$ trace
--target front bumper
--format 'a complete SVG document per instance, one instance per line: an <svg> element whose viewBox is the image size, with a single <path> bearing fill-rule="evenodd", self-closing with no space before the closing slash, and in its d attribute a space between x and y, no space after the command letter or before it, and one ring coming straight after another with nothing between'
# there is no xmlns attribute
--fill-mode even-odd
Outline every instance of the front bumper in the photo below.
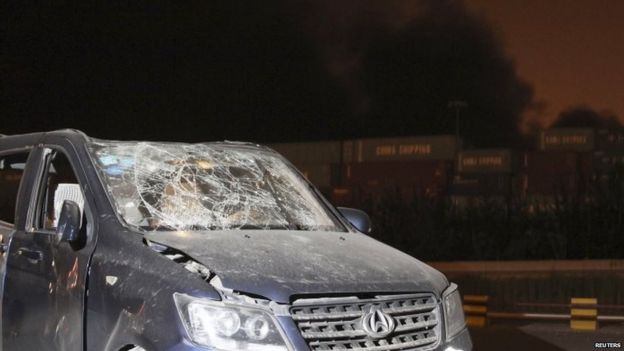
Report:
<svg viewBox="0 0 624 351"><path fill-rule="evenodd" d="M289 315L282 314L276 317L277 321L289 342L293 351L310 351L307 341L303 338L301 332L297 326L294 319ZM443 336L441 341L434 348L424 348L421 350L432 351L472 351L473 347L470 335L468 330L465 326L462 330L450 339L447 339ZM182 329L183 334L180 335L179 343L172 347L166 348L168 350L184 351L197 350L206 350L208 349L199 347L190 343ZM438 332L444 335L444 329L439 327ZM440 304L439 309L443 308Z"/></svg>
<svg viewBox="0 0 624 351"><path fill-rule="evenodd" d="M450 340L447 340L439 345L434 349L427 351L472 351L473 347L470 335L468 329L465 328ZM180 341L182 342L167 350L174 351L195 351L206 350L206 349L195 346L184 340ZM309 351L308 346L304 343L296 343L294 346L296 351Z"/></svg>

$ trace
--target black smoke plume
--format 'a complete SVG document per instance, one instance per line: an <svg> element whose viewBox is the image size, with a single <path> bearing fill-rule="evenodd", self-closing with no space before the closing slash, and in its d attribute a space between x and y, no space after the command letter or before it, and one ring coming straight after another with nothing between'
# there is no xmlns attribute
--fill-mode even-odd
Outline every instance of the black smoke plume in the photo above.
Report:
<svg viewBox="0 0 624 351"><path fill-rule="evenodd" d="M47 4L20 2L3 5L4 49L0 54L0 73L4 79L1 100L2 131L12 133L68 127L79 128L98 137L193 140L242 139L261 141L312 140L365 136L384 136L454 133L454 114L447 106L449 100L465 100L469 106L461 112L461 134L475 144L484 146L505 144L517 138L519 118L532 98L532 89L517 77L512 61L504 54L503 46L486 21L468 12L461 1L441 0L389 1L275 0L239 2L221 1L177 1L85 2L77 6L59 3Z"/></svg>
<svg viewBox="0 0 624 351"><path fill-rule="evenodd" d="M557 128L557 127L580 128L601 128L614 129L621 128L622 124L619 120L616 115L608 111L597 111L590 107L586 106L578 106L574 107L571 107L561 112L556 120L551 127Z"/></svg>

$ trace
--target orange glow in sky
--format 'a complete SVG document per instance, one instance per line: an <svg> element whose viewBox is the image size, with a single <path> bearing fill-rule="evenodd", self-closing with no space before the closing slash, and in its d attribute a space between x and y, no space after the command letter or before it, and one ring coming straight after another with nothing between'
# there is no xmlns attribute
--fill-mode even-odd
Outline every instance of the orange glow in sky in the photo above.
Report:
<svg viewBox="0 0 624 351"><path fill-rule="evenodd" d="M464 0L472 11L485 17L491 22L506 46L506 52L515 61L520 77L533 84L535 91L535 99L546 103L546 109L529 113L524 118L537 120L543 127L551 123L562 109L581 104L587 105L599 111L609 110L619 116L620 120L624 121L624 1L618 0Z"/></svg>

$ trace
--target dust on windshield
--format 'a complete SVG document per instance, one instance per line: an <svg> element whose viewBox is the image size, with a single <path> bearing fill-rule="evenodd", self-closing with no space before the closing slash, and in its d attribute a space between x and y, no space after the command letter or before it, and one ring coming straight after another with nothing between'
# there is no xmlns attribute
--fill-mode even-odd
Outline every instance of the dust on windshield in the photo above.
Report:
<svg viewBox="0 0 624 351"><path fill-rule="evenodd" d="M111 142L96 141L88 145L102 180L118 213L128 225L149 231L174 230L287 229L323 231L343 231L344 229L320 201L310 186L277 154L269 150L223 143L199 144L140 142Z"/></svg>

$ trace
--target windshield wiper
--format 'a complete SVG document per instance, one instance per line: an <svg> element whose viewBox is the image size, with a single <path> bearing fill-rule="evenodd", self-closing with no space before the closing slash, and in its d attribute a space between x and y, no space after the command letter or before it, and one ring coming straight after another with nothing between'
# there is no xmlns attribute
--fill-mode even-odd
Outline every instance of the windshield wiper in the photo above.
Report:
<svg viewBox="0 0 624 351"><path fill-rule="evenodd" d="M288 225L271 225L249 224L243 224L241 225L235 225L229 226L233 229L248 230L267 230L286 229L290 229Z"/></svg>

